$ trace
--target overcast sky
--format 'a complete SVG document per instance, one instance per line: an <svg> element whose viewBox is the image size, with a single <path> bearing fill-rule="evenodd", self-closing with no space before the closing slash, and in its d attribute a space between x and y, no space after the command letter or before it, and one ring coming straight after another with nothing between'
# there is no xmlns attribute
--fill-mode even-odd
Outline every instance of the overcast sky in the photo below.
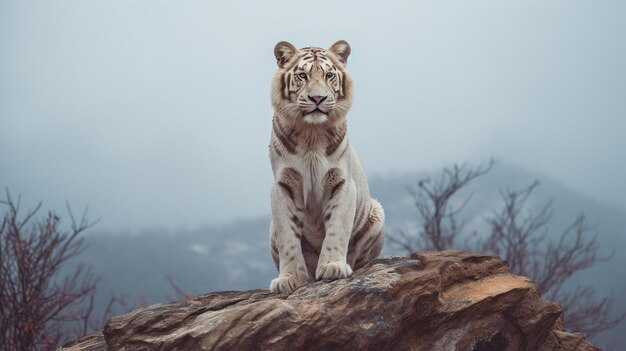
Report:
<svg viewBox="0 0 626 351"><path fill-rule="evenodd" d="M495 158L557 180L596 199L626 207L626 39L626 1L378 1L279 1L22 1L0 0L0 186L21 194L28 205L43 200L46 207L63 211L66 200L77 210L89 204L91 216L103 218L99 228L116 230L163 226L174 229L267 214L272 177L267 152L272 111L269 101L270 80L276 68L272 50L276 42L286 39L299 47L312 45L327 47L340 38L348 41L353 49L348 65L357 85L353 108L349 115L349 134L370 175L436 169L447 163Z"/></svg>

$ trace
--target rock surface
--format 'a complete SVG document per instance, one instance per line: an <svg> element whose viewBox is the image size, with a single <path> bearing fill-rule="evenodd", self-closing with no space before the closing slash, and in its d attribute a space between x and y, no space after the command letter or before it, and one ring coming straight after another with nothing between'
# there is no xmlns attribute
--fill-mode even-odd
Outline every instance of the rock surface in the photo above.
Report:
<svg viewBox="0 0 626 351"><path fill-rule="evenodd" d="M266 290L210 293L184 301L154 305L112 318L103 331L64 346L61 350L349 350L471 350L475 351L522 350L598 350L581 336L560 330L562 310L558 304L540 298L534 284L524 277L511 275L507 264L496 256L456 251L416 252L410 257L387 257L374 260L347 279L309 284L288 295L271 294Z"/></svg>

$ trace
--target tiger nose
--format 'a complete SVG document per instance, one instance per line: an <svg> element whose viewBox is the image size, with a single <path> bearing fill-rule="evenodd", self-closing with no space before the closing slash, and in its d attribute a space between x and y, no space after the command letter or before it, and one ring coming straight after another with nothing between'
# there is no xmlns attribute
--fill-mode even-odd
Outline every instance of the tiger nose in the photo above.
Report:
<svg viewBox="0 0 626 351"><path fill-rule="evenodd" d="M327 99L327 96L308 96L308 98L312 101L317 105L318 105Z"/></svg>

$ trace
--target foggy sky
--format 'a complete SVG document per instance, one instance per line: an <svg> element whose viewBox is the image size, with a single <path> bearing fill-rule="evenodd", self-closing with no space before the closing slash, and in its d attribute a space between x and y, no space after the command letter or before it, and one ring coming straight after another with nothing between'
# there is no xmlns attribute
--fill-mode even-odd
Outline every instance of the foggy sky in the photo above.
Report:
<svg viewBox="0 0 626 351"><path fill-rule="evenodd" d="M102 217L100 228L135 229L162 226L173 228L219 222L269 213L269 190L272 178L267 151L271 127L270 82L276 67L272 49L277 41L287 40L299 47L312 45L327 47L340 38L349 41L353 50L347 66L354 78L356 92L353 107L348 116L350 139L363 161L368 175L435 169L450 162L479 161L492 157L554 179L575 190L602 201L626 207L626 137L626 20L626 3L619 1L444 1L415 2L319 1L311 2L273 1L0 1L0 186L22 195L26 206L42 200L45 206L63 213L66 200L78 211L88 204L91 217Z"/></svg>

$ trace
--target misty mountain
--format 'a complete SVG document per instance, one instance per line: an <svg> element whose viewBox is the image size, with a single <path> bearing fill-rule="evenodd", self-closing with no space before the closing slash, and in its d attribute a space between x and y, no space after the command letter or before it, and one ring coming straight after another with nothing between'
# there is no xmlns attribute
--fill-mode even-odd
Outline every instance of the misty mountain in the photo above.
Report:
<svg viewBox="0 0 626 351"><path fill-rule="evenodd" d="M269 216L251 219L242 219L227 225L173 231L156 229L135 233L100 232L95 228L85 235L88 247L75 262L80 261L91 266L94 273L101 278L97 300L100 312L112 292L126 295L131 305L143 297L151 304L174 298L174 289L168 282L168 276L184 291L197 294L220 290L241 290L267 287L270 281L277 273L269 252ZM598 263L593 267L573 277L571 286L582 284L592 284L600 294L614 293L616 313L626 309L626 280L620 278L626 265L626 257L620 253L626 250L626 239L623 234L626 227L626 212L591 199L561 185L557 182L515 167L498 165L489 173L477 179L459 194L456 200L460 205L468 196L472 196L460 217L467 222L466 231L485 232L485 220L501 203L499 192L504 188L520 189L529 185L535 180L542 182L533 194L529 206L538 208L553 199L555 213L549 225L549 236L557 236L583 211L591 225L595 225L600 255L615 254L610 261ZM417 227L416 212L408 189L431 174L425 173L374 175L370 180L371 194L380 201L385 209L387 235L394 235L399 229ZM598 345L626 343L626 325L622 324L601 336ZM406 254L387 242L383 250L384 255Z"/></svg>

